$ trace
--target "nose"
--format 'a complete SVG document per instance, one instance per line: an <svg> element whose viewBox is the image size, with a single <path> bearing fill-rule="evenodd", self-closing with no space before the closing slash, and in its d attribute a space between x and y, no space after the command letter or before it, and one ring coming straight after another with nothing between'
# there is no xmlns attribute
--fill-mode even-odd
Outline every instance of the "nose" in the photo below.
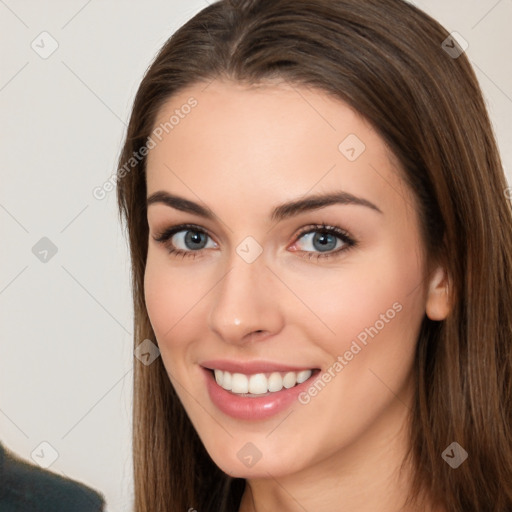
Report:
<svg viewBox="0 0 512 512"><path fill-rule="evenodd" d="M267 267L262 256L252 263L248 263L235 254L230 261L231 266L219 283L212 291L213 299L209 317L209 326L223 341L233 344L246 344L252 340L262 340L271 335L277 334L283 327L283 313L279 306L279 281Z"/></svg>

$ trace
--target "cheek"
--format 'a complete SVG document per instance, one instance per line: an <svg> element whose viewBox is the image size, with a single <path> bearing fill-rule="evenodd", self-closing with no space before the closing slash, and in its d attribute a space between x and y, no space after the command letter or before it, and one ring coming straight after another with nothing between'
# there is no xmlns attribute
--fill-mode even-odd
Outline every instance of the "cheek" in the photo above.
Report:
<svg viewBox="0 0 512 512"><path fill-rule="evenodd" d="M188 339L185 331L188 324L187 319L194 304L198 303L200 298L192 286L187 286L187 281L183 273L171 272L166 262L161 260L159 255L153 259L149 253L144 278L144 295L149 318L155 334L164 361L167 367L167 362L176 359L167 357L171 353L175 353L187 347L179 341Z"/></svg>
<svg viewBox="0 0 512 512"><path fill-rule="evenodd" d="M408 350L413 343L424 313L422 290L422 264L413 244L410 250L404 249L408 245L402 243L402 247L393 243L371 252L371 257L362 255L333 272L318 273L313 281L310 276L298 280L294 290L317 316L313 322L308 322L311 339L323 338L323 347L334 358L352 349L353 354L358 350L355 340L362 349L355 358L365 365L372 357L381 358L381 351L398 352L404 347ZM372 343L375 347L378 339L378 349L366 350Z"/></svg>
<svg viewBox="0 0 512 512"><path fill-rule="evenodd" d="M309 338L321 340L322 348L330 357L324 370L325 386L311 386L301 398L305 413L313 418L321 416L326 425L338 432L337 443L342 444L349 441L368 426L394 402L403 408L395 394L407 400L405 395L413 363L418 333L424 313L421 282L422 268L414 250L400 254L396 247L389 246L378 251L372 251L372 258L367 260L363 258L348 266L333 279L315 282L316 289L325 291L303 296L314 311L321 311L320 317L332 332L322 329L325 335L317 337L309 326ZM307 285L304 281L302 288L304 293ZM328 404L340 404L329 408Z"/></svg>

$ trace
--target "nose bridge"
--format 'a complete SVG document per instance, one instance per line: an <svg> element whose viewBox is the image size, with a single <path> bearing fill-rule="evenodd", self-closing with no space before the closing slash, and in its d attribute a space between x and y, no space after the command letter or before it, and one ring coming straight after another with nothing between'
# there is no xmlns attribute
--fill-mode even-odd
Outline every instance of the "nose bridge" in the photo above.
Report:
<svg viewBox="0 0 512 512"><path fill-rule="evenodd" d="M245 338L256 332L275 333L280 329L281 322L280 311L272 289L276 285L262 255L252 261L239 255L238 251L245 248L243 242L229 260L229 269L216 288L209 318L210 328L214 331L226 342L235 343L243 342Z"/></svg>

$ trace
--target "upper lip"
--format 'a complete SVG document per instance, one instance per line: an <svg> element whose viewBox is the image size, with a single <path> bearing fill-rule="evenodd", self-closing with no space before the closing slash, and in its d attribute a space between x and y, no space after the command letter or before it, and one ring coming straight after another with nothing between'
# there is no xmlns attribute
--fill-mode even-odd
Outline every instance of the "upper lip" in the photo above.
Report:
<svg viewBox="0 0 512 512"><path fill-rule="evenodd" d="M249 375L258 373L277 372L288 372L293 371L297 372L303 370L316 369L312 366L295 366L269 361L246 361L246 362L231 360L218 359L216 360L210 360L201 362L200 365L211 370L216 369L233 373L240 373Z"/></svg>

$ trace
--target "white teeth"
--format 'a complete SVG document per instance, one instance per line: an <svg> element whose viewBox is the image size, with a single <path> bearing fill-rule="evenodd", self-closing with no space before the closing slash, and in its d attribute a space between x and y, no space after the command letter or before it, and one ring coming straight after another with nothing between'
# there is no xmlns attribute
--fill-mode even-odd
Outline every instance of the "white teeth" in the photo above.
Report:
<svg viewBox="0 0 512 512"><path fill-rule="evenodd" d="M309 379L312 374L312 370L305 370L297 372L274 372L270 374L259 373L251 375L247 375L239 373L232 373L216 369L214 371L216 383L226 390L239 394L246 394L248 393L256 395L280 391L283 387L288 389Z"/></svg>
<svg viewBox="0 0 512 512"><path fill-rule="evenodd" d="M229 390L233 389L232 388L232 375L228 372L224 372L223 377L223 381L221 385L224 389Z"/></svg>
<svg viewBox="0 0 512 512"><path fill-rule="evenodd" d="M311 370L304 370L302 371L297 373L297 383L299 383L299 384L307 380L311 375Z"/></svg>
<svg viewBox="0 0 512 512"><path fill-rule="evenodd" d="M249 381L246 375L238 373L234 373L232 376L232 387L231 391L234 393L242 393L240 394L248 393L249 389Z"/></svg>
<svg viewBox="0 0 512 512"><path fill-rule="evenodd" d="M271 392L275 392L280 391L283 387L283 380L280 373L276 372L275 372L270 375L270 376L268 380L268 390Z"/></svg>
<svg viewBox="0 0 512 512"><path fill-rule="evenodd" d="M260 374L251 375L248 381L248 392L254 394L263 394L267 392L267 380L264 374L260 373Z"/></svg>
<svg viewBox="0 0 512 512"><path fill-rule="evenodd" d="M296 384L296 373L294 372L287 372L283 380L283 386L288 389L292 387Z"/></svg>

